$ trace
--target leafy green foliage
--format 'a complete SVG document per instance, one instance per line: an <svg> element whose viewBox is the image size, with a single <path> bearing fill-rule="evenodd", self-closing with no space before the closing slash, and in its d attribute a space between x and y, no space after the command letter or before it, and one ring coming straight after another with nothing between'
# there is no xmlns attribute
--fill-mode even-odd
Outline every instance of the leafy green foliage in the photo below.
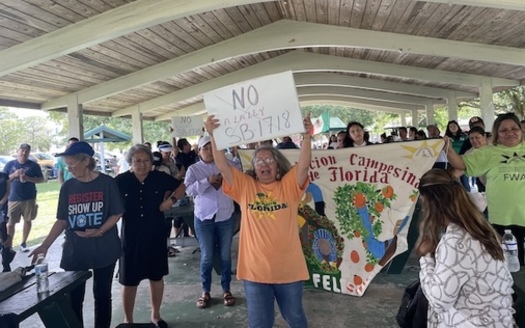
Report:
<svg viewBox="0 0 525 328"><path fill-rule="evenodd" d="M323 112L327 111L330 116L338 116L343 122L348 123L352 121L357 121L364 125L367 130L375 134L380 134L385 132L385 127L395 121L400 125L400 119L399 114L383 112L376 112L349 107L328 105L317 105L313 106L306 106L301 109L304 116L307 112L311 112L311 118L319 117ZM460 103L458 107L458 117L461 119L467 119L471 117L480 115L479 102L478 98L476 106L476 101L465 103ZM447 107L435 108L434 120L443 134L449 120ZM419 118L418 123L423 122L422 126L418 126L418 129L425 128L425 121ZM503 102L509 106L509 100ZM497 95L494 96L496 100Z"/></svg>
<svg viewBox="0 0 525 328"><path fill-rule="evenodd" d="M494 101L494 108L496 113L514 112L520 119L525 119L525 86L518 86L513 88L512 88L495 93L493 97ZM480 111L480 101L479 97L471 100L459 103L459 107L463 109L464 108L468 110L476 110L478 113L470 116L479 115Z"/></svg>
<svg viewBox="0 0 525 328"><path fill-rule="evenodd" d="M341 106L327 105L317 105L313 106L306 106L301 109L304 116L307 112L311 112L311 119L319 116L327 110L330 116L336 116L340 118L345 124L350 122L355 121L359 122L365 126L369 126L373 124L375 116L373 112L365 110Z"/></svg>
<svg viewBox="0 0 525 328"><path fill-rule="evenodd" d="M16 114L9 112L7 108L0 108L0 131L2 131L0 138L0 154L10 155L17 151L19 145L24 142L30 144L34 150L45 151L49 150L54 140L54 130L47 125L47 121L42 119L41 117L25 117L24 119L20 119Z"/></svg>
<svg viewBox="0 0 525 328"><path fill-rule="evenodd" d="M503 91L499 93L496 99L501 110L505 112L513 112L521 119L525 119L525 86L520 86Z"/></svg>

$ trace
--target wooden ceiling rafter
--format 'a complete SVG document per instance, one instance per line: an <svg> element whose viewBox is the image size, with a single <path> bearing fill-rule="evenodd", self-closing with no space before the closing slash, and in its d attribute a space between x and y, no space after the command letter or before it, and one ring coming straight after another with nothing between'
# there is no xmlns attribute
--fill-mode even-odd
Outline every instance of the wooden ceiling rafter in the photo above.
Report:
<svg viewBox="0 0 525 328"><path fill-rule="evenodd" d="M460 5L480 7L486 7L500 9L505 9L521 11L525 11L525 3L521 0L496 0L498 1L490 0L424 0L428 2L442 3L450 5ZM414 1L422 1L420 0L411 0Z"/></svg>
<svg viewBox="0 0 525 328"><path fill-rule="evenodd" d="M162 119L171 112L201 113L198 107L202 93L218 87L267 74L290 70L294 72L298 89L308 93L340 92L356 99L376 97L412 101L425 98L441 101L450 97L475 97L483 83L492 85L493 91L523 84L525 79L525 5L522 0L424 0L299 0L287 1L251 0L197 1L175 0L89 0L47 0L46 4L31 0L6 0L0 4L0 69L0 104L40 107L45 110L62 110L74 96L87 112L126 117L139 106L146 119Z"/></svg>
<svg viewBox="0 0 525 328"><path fill-rule="evenodd" d="M381 63L309 53L298 51L294 51L232 73L173 92L144 102L140 104L141 112L147 112L163 106L205 93L225 86L251 79L264 75L278 73L289 69L295 72L337 71L344 72L366 72L381 75L402 76L410 79L445 83L468 84L477 86L481 84L482 76L467 74L432 70L428 69ZM112 115L117 116L129 115L136 108L132 106L115 111ZM494 79L495 84L514 84L518 82L501 79Z"/></svg>
<svg viewBox="0 0 525 328"><path fill-rule="evenodd" d="M68 54L93 46L136 31L188 16L231 6L236 6L263 2L272 0L224 0L220 1L212 0L187 1L182 0L137 0L72 24L11 47L0 52L0 77L8 74Z"/></svg>
<svg viewBox="0 0 525 328"><path fill-rule="evenodd" d="M372 31L367 31L317 24L285 20L281 20L258 29L196 51L121 77L76 92L81 103L85 103L112 95L116 93L180 73L201 67L211 63L244 55L274 50L293 49L311 47L343 47L374 48L386 51L398 51L423 55L428 55L487 61L525 66L525 49L519 49L461 42ZM66 96L45 102L42 108L46 110L64 106ZM351 41L344 38L345 33L353 36ZM278 37L281 30L288 31L284 36Z"/></svg>

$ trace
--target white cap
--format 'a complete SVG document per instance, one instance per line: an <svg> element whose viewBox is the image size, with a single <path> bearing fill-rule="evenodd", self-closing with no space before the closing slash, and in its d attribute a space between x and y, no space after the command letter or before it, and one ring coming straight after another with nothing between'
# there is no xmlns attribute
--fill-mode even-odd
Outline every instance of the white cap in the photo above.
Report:
<svg viewBox="0 0 525 328"><path fill-rule="evenodd" d="M210 138L207 136L205 136L201 138L198 143L198 148L199 150L206 145L211 142Z"/></svg>
<svg viewBox="0 0 525 328"><path fill-rule="evenodd" d="M158 147L158 148L160 152L170 152L172 151L172 147L171 144L163 144Z"/></svg>

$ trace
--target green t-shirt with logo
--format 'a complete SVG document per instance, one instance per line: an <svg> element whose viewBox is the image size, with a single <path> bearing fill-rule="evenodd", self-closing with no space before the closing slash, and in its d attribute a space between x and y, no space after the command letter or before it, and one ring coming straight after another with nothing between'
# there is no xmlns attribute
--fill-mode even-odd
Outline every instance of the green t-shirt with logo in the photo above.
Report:
<svg viewBox="0 0 525 328"><path fill-rule="evenodd" d="M62 170L64 182L72 178L73 178L73 176L67 168L67 167L65 163L62 158L63 157L58 157L56 167L57 165L57 170L58 170ZM57 175L58 174L60 173L57 171Z"/></svg>
<svg viewBox="0 0 525 328"><path fill-rule="evenodd" d="M466 174L470 176L487 176L486 193L488 204L489 219L491 223L502 225L516 225L525 226L525 202L523 196L525 193L525 143L521 143L520 145L512 147L508 147L501 145L496 146L490 145L477 149L470 154L462 156L466 166Z"/></svg>

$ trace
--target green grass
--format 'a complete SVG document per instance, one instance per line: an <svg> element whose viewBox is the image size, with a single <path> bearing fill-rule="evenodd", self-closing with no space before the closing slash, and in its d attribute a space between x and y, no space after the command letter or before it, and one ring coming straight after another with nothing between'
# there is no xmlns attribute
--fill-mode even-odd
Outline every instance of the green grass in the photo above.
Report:
<svg viewBox="0 0 525 328"><path fill-rule="evenodd" d="M52 226L56 220L56 215L60 185L57 180L49 180L48 182L37 184L37 203L39 207L37 217L33 222L31 232L30 232L27 244L33 246L41 243L48 234ZM15 234L12 246L17 247L20 245L22 237L22 231L23 223L21 222L15 226Z"/></svg>

